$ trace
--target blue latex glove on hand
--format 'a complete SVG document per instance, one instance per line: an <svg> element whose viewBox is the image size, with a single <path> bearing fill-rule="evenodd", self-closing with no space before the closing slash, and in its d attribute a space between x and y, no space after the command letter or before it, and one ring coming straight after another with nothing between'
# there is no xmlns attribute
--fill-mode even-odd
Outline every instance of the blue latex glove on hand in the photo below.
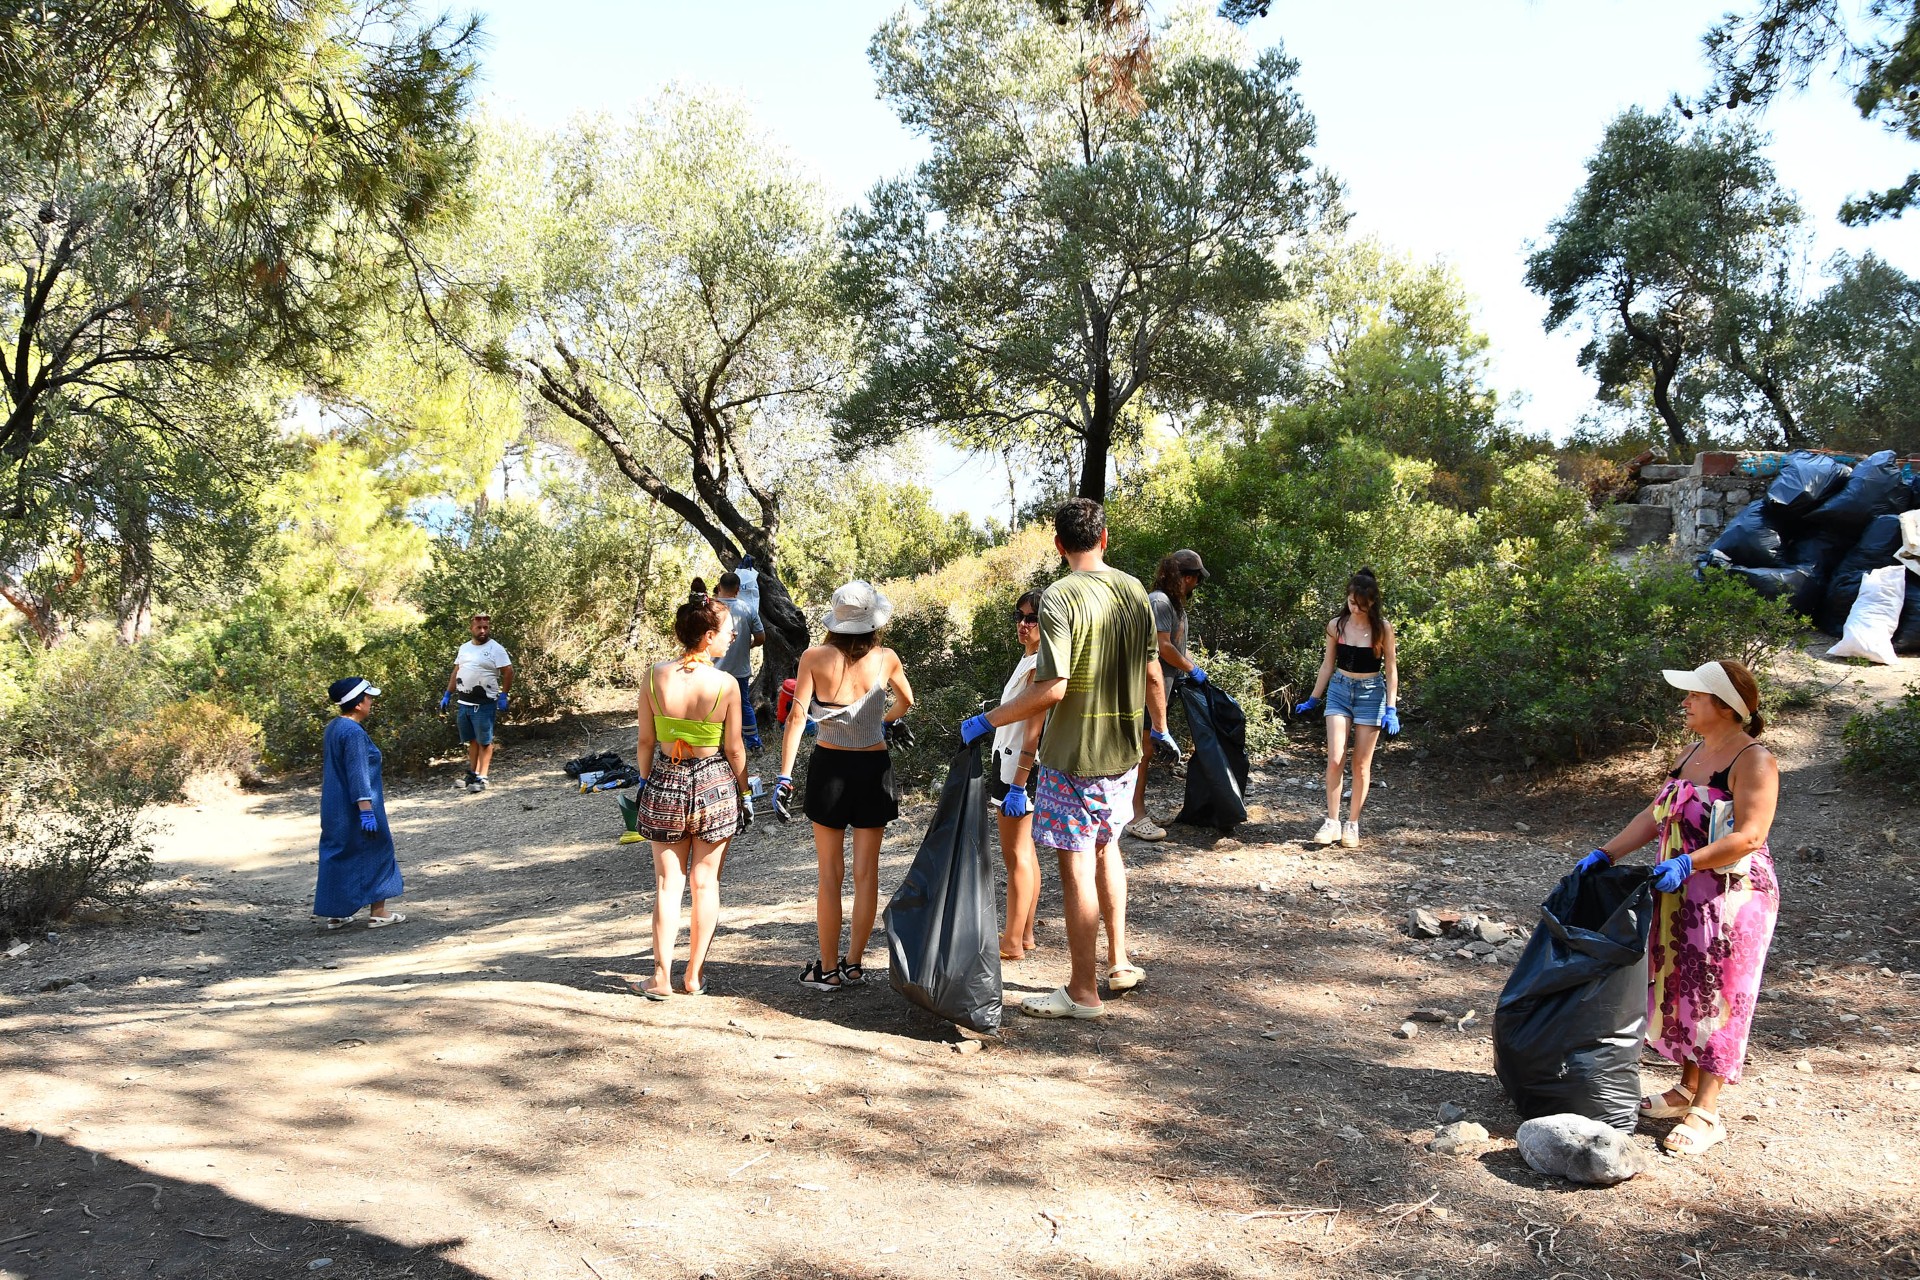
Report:
<svg viewBox="0 0 1920 1280"><path fill-rule="evenodd" d="M794 791L794 785L790 777L779 776L773 788L772 797L776 816L780 822L788 822L791 818L790 804Z"/></svg>
<svg viewBox="0 0 1920 1280"><path fill-rule="evenodd" d="M1401 724L1396 708L1389 706L1384 709L1383 716L1383 727L1390 736L1398 734L1401 730Z"/></svg>
<svg viewBox="0 0 1920 1280"><path fill-rule="evenodd" d="M451 691L443 693L438 705L441 710L447 709L450 703L451 697Z"/></svg>
<svg viewBox="0 0 1920 1280"><path fill-rule="evenodd" d="M961 723L959 733L964 745L970 746L981 738L989 736L994 732L994 727L989 721L985 713L973 715Z"/></svg>
<svg viewBox="0 0 1920 1280"><path fill-rule="evenodd" d="M497 702L497 711L502 712L507 710L509 698L509 694L504 691L498 695Z"/></svg>
<svg viewBox="0 0 1920 1280"><path fill-rule="evenodd" d="M1319 708L1321 704L1321 698L1315 694L1304 701L1295 705L1294 710L1295 714L1302 715L1308 714Z"/></svg>
<svg viewBox="0 0 1920 1280"><path fill-rule="evenodd" d="M1664 893L1673 893L1679 890L1684 880L1691 875L1693 869L1690 856L1684 854L1659 862L1653 868L1652 885L1656 891Z"/></svg>
<svg viewBox="0 0 1920 1280"><path fill-rule="evenodd" d="M1195 683L1199 684L1203 684L1207 682L1208 678L1207 672L1202 668L1195 666L1188 674L1190 679Z"/></svg>
<svg viewBox="0 0 1920 1280"><path fill-rule="evenodd" d="M378 833L378 821L377 816L373 810L368 809L359 811L360 825L363 833L371 835Z"/></svg>
<svg viewBox="0 0 1920 1280"><path fill-rule="evenodd" d="M1150 731L1150 738L1157 748L1163 748L1172 758L1171 763L1178 764L1183 756L1176 741L1164 730L1156 729Z"/></svg>
<svg viewBox="0 0 1920 1280"><path fill-rule="evenodd" d="M1579 875L1583 875L1593 870L1605 868L1612 865L1611 860L1603 850L1596 848L1581 859L1576 865L1575 872Z"/></svg>
<svg viewBox="0 0 1920 1280"><path fill-rule="evenodd" d="M1010 788L1002 803L1002 812L1005 816L1017 818L1025 816L1031 812L1029 796L1025 788L1016 786Z"/></svg>

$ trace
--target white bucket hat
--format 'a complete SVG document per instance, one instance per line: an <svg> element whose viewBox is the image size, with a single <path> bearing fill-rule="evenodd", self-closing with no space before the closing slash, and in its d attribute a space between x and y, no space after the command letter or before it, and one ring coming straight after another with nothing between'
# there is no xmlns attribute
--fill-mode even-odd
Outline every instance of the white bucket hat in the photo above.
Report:
<svg viewBox="0 0 1920 1280"><path fill-rule="evenodd" d="M1672 686L1690 692L1700 692L1716 697L1736 712L1739 719L1744 722L1750 718L1752 711L1737 691L1730 677L1721 663L1713 660L1690 671L1671 669L1663 670L1664 679Z"/></svg>
<svg viewBox="0 0 1920 1280"><path fill-rule="evenodd" d="M827 630L832 633L854 635L871 633L886 625L892 614L892 603L871 584L862 580L855 580L842 586L834 592L827 618Z"/></svg>

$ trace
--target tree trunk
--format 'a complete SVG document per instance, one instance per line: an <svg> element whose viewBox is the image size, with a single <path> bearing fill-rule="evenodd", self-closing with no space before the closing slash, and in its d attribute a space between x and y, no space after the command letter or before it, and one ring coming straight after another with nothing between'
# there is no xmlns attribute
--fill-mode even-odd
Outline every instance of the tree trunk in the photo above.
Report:
<svg viewBox="0 0 1920 1280"><path fill-rule="evenodd" d="M0 575L0 597L22 613L31 629L44 648L51 648L65 636L65 626L57 615L50 597L37 594L10 578Z"/></svg>
<svg viewBox="0 0 1920 1280"><path fill-rule="evenodd" d="M761 707L776 706L782 683L796 673L800 654L810 645L811 635L806 616L792 599L778 573L776 560L769 541L761 534L749 550L754 554L760 582L760 616L765 633L761 667L755 688L756 715Z"/></svg>
<svg viewBox="0 0 1920 1280"><path fill-rule="evenodd" d="M1675 449L1677 462L1690 460L1693 447L1671 399L1671 384L1677 373L1678 361L1658 353L1652 363L1654 400L1656 409L1665 423L1669 437Z"/></svg>
<svg viewBox="0 0 1920 1280"><path fill-rule="evenodd" d="M1087 426L1080 478L1077 495L1104 504L1114 416L1111 366L1103 357L1097 368L1094 380L1091 419Z"/></svg>

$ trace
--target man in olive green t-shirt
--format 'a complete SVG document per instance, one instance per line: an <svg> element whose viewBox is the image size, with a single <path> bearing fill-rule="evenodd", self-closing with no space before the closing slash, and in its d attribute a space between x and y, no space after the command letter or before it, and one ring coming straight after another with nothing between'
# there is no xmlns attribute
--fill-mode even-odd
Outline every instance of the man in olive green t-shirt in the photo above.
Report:
<svg viewBox="0 0 1920 1280"><path fill-rule="evenodd" d="M1138 987L1145 974L1128 960L1125 945L1126 876L1117 841L1132 816L1142 724L1150 714L1156 721L1152 738L1177 754L1163 724L1165 702L1152 607L1139 580L1104 563L1108 538L1101 506L1087 499L1072 499L1055 513L1056 544L1072 571L1043 592L1040 605L1041 642L1037 669L1028 692L960 726L963 739L971 742L997 728L1049 711L1036 774L1034 843L1054 849L1059 856L1071 968L1067 986L1022 1003L1021 1010L1033 1016L1091 1018L1103 1015L1094 965L1099 925L1104 916L1109 939L1109 989L1118 992Z"/></svg>

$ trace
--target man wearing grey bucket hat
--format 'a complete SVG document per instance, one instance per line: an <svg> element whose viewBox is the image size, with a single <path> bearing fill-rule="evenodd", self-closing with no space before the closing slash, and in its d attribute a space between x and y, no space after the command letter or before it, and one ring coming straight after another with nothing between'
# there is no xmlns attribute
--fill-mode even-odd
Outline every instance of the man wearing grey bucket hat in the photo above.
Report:
<svg viewBox="0 0 1920 1280"><path fill-rule="evenodd" d="M886 597L868 582L855 579L834 592L826 621L827 641L802 653L795 679L794 703L805 708L803 715L789 715L782 740L781 765L774 792L776 814L785 820L794 791L792 773L806 722L817 722L817 743L809 759L803 810L813 826L819 874L816 903L819 951L798 980L815 990L836 991L863 981L862 960L878 911L878 858L886 824L899 815L899 795L888 746L896 740L911 741L901 720L913 706L914 695L897 655L880 641L893 609ZM839 951L843 919L842 891L847 829L852 829L854 898L846 952Z"/></svg>

